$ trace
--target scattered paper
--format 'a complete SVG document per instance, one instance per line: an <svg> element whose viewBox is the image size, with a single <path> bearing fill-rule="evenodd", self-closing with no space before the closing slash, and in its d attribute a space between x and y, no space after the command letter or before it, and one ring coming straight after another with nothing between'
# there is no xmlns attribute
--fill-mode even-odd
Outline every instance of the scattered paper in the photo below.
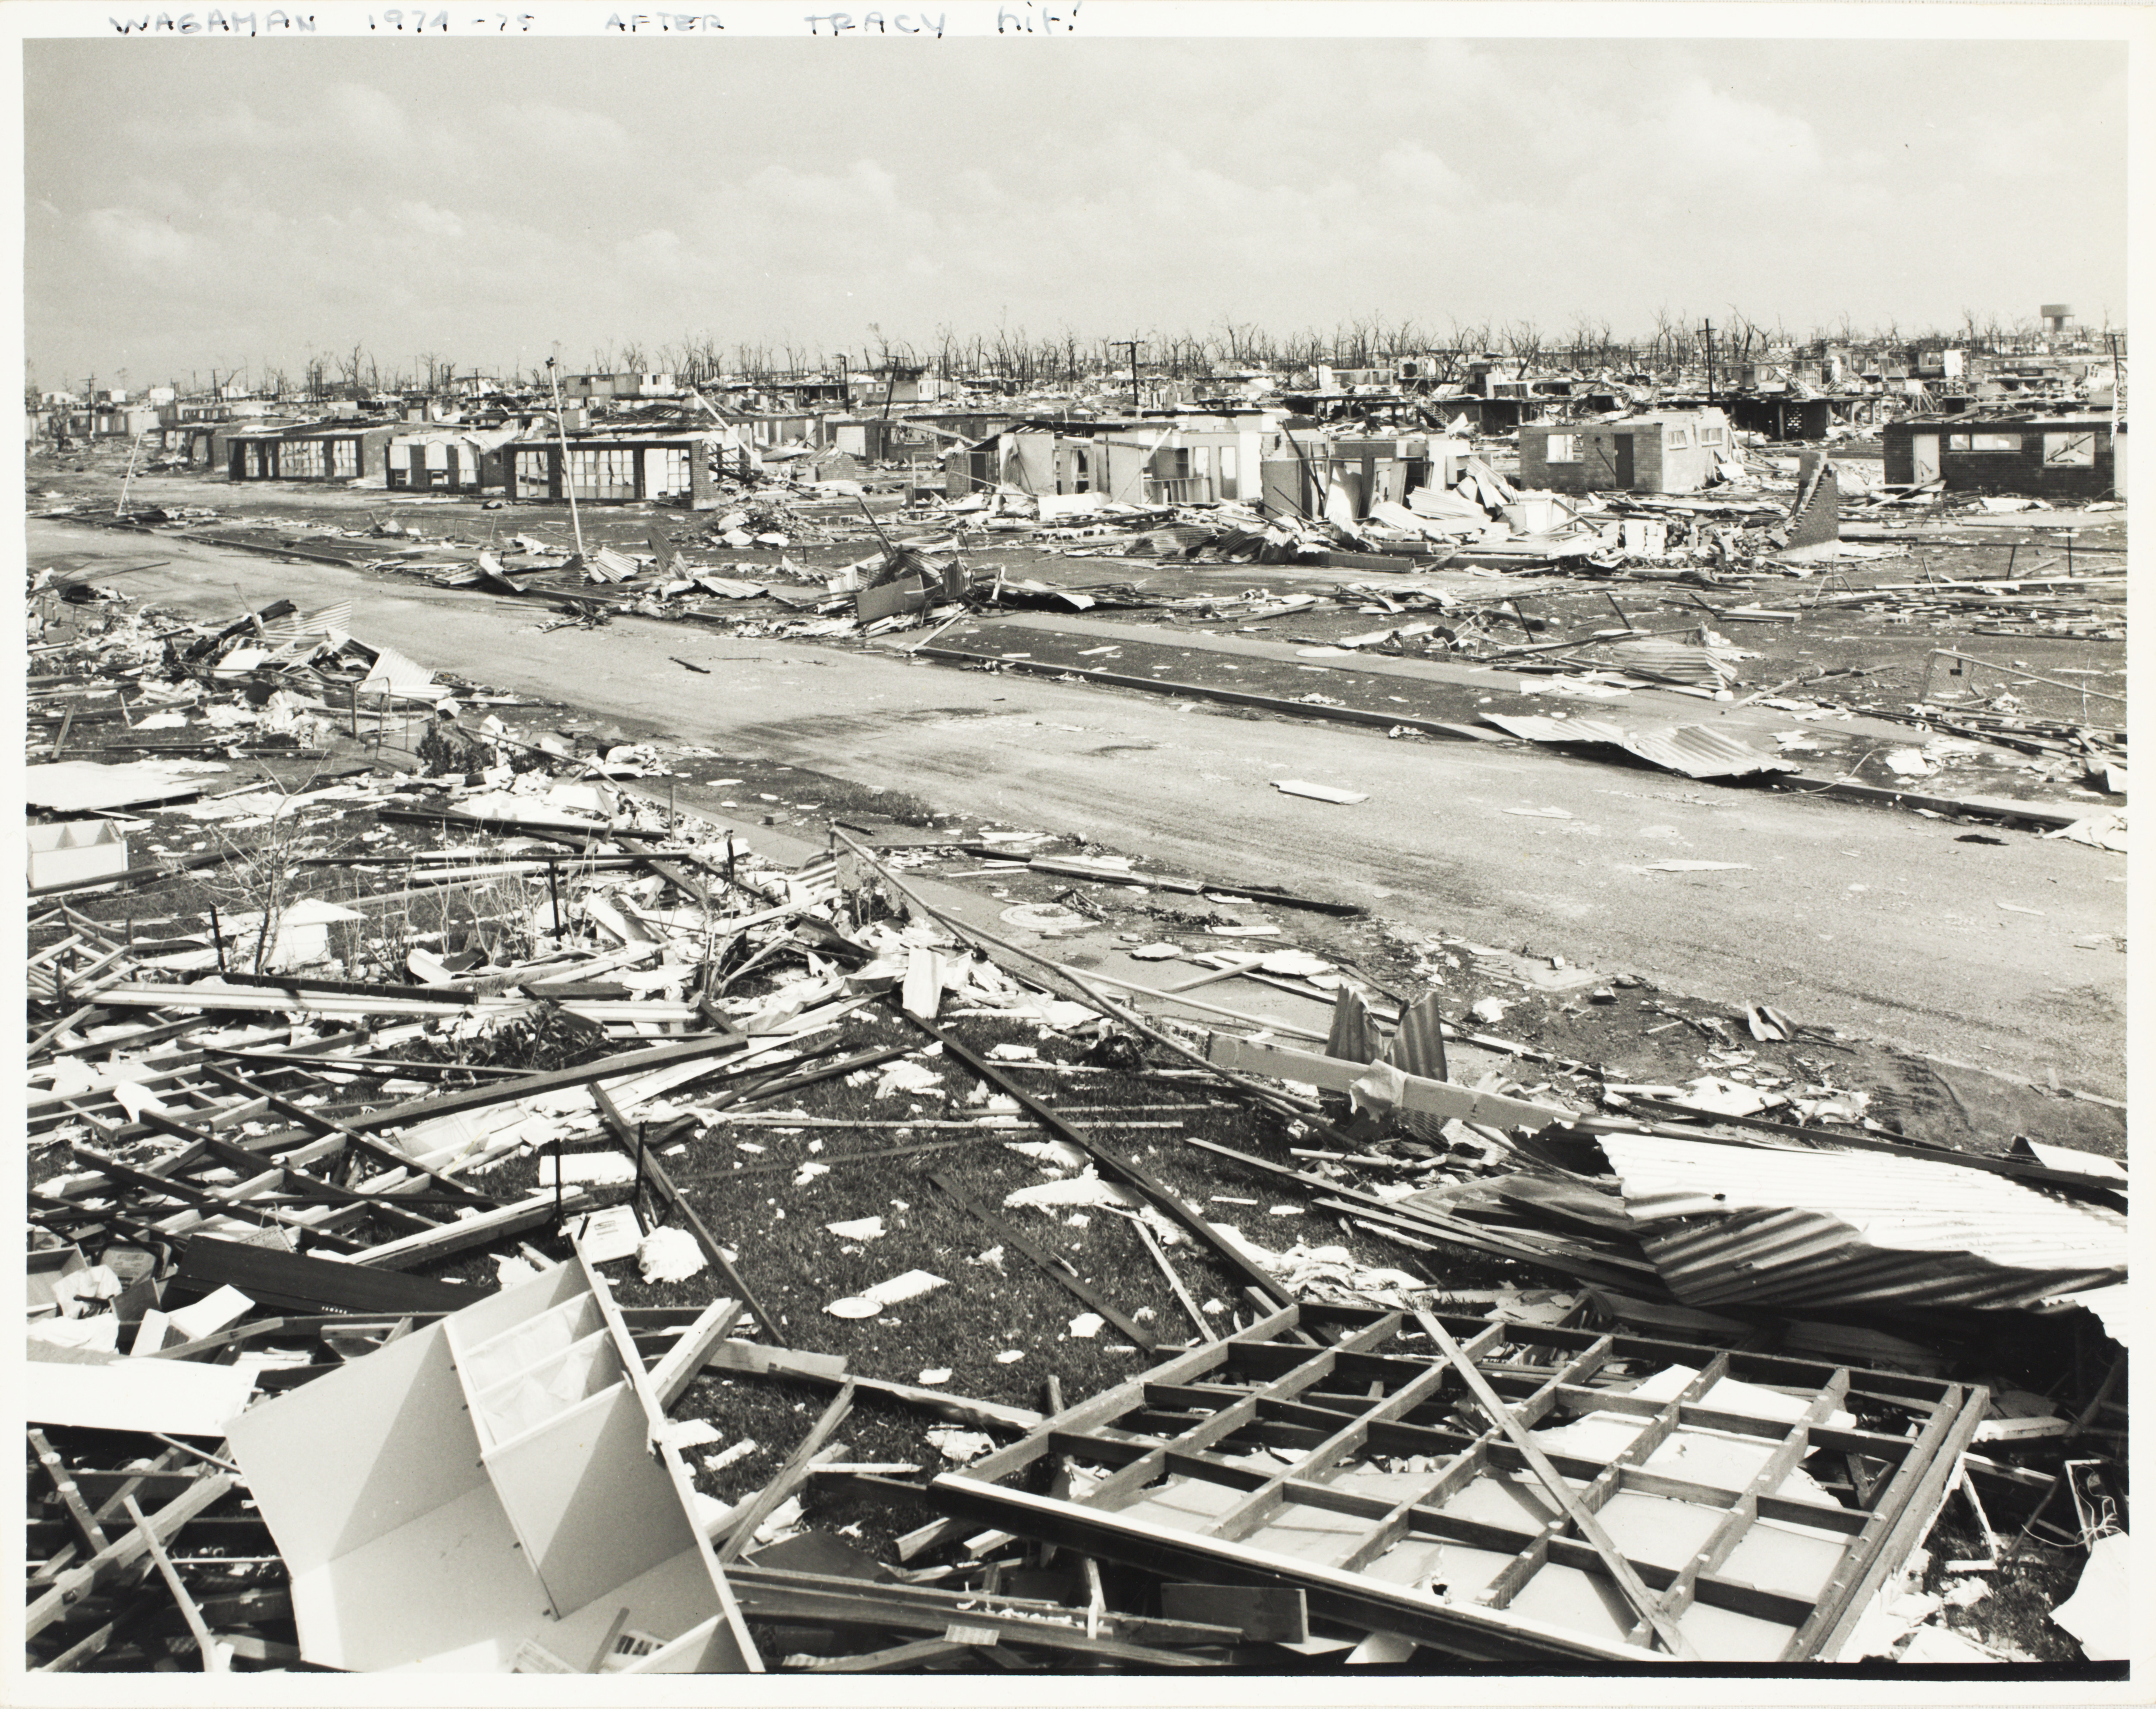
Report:
<svg viewBox="0 0 2156 1709"><path fill-rule="evenodd" d="M720 1453L705 1457L701 1463L703 1470L708 1472L717 1472L756 1452L758 1445L753 1439L745 1438Z"/></svg>
<svg viewBox="0 0 2156 1709"><path fill-rule="evenodd" d="M1089 1312L1075 1316L1070 1321L1068 1332L1070 1337L1090 1339L1095 1337L1106 1325L1106 1320L1099 1314Z"/></svg>
<svg viewBox="0 0 2156 1709"><path fill-rule="evenodd" d="M677 1450L683 1451L706 1445L720 1440L720 1432L707 1420L698 1418L667 1424L663 1440Z"/></svg>
<svg viewBox="0 0 2156 1709"><path fill-rule="evenodd" d="M2088 1660L2101 1661L2127 1660L2132 1653L2133 1635L2143 1616L2134 1614L2131 1592L2131 1549L2128 1533L2120 1532L2101 1537L2091 1547L2074 1594L2051 1610L2051 1619L2076 1639Z"/></svg>
<svg viewBox="0 0 2156 1709"><path fill-rule="evenodd" d="M993 1440L984 1433L951 1425L931 1426L925 1433L927 1439L947 1460L961 1465L978 1459L993 1450Z"/></svg>
<svg viewBox="0 0 2156 1709"><path fill-rule="evenodd" d="M670 1227L656 1228L639 1244L637 1250L643 1280L648 1284L682 1280L707 1267L708 1259L694 1237L685 1230Z"/></svg>
<svg viewBox="0 0 2156 1709"><path fill-rule="evenodd" d="M833 1303L826 1310L841 1316L865 1317L875 1315L886 1306L903 1302L948 1285L947 1280L916 1268L869 1288L853 1299ZM869 1305L873 1310L839 1310L841 1306L857 1306Z"/></svg>
<svg viewBox="0 0 2156 1709"><path fill-rule="evenodd" d="M880 1214L874 1216L846 1221L835 1222L824 1224L828 1232L845 1239L865 1241L881 1238L886 1232Z"/></svg>

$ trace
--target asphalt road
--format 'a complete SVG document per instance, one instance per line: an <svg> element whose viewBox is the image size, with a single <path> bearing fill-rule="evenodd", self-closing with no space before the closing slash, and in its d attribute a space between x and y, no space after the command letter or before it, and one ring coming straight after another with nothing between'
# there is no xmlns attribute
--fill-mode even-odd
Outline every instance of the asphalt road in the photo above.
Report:
<svg viewBox="0 0 2156 1709"><path fill-rule="evenodd" d="M665 735L909 792L939 808L1096 838L1114 849L1221 877L1308 887L1364 903L1395 925L1644 975L1663 987L1729 1003L1766 1003L1804 1022L1839 1026L1924 1053L2123 1099L2127 957L2075 942L2126 931L2126 860L2075 844L2003 831L2004 845L1958 840L1969 829L1903 813L1714 786L1524 748L1387 740L1377 732L1236 716L1182 702L627 617L603 629L533 633L543 607L190 543L31 521L30 562L66 552L172 562L115 580L129 595L208 620L285 596L305 606L352 598L355 634L473 680L573 705L639 735ZM1270 785L1304 778L1368 793L1353 806L1289 797ZM1654 870L1671 860L1733 863L1731 870ZM710 667L710 677L685 673L669 654Z"/></svg>

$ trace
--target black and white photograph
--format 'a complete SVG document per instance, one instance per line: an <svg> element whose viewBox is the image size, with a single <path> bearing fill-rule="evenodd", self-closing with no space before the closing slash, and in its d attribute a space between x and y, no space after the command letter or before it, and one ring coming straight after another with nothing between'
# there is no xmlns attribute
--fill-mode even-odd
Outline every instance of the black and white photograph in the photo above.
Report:
<svg viewBox="0 0 2156 1709"><path fill-rule="evenodd" d="M2145 290L2156 6L931 0L932 8L465 7L34 0L0 8L18 119L23 439L25 1240L25 1635L3 1695L33 1705L776 1703L2147 1702L2150 1640L2130 1529L2128 592L2131 312Z"/></svg>

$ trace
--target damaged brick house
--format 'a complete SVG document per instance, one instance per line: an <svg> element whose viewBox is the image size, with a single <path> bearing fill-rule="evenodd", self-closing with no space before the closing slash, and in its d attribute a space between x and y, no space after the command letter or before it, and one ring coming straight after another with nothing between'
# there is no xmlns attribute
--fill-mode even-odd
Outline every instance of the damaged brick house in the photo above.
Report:
<svg viewBox="0 0 2156 1709"><path fill-rule="evenodd" d="M1884 477L1888 485L1914 485L1939 479L1948 490L2035 497L2065 503L2124 495L2123 449L2126 423L2107 413L2054 416L2029 414L1974 420L1965 416L1915 418L1887 425L1882 434Z"/></svg>
<svg viewBox="0 0 2156 1709"><path fill-rule="evenodd" d="M1733 447L1730 420L1718 407L1635 414L1616 420L1523 425L1520 430L1520 484L1525 487L1567 493L1623 491L1686 493L1707 486L1718 459L1731 455Z"/></svg>

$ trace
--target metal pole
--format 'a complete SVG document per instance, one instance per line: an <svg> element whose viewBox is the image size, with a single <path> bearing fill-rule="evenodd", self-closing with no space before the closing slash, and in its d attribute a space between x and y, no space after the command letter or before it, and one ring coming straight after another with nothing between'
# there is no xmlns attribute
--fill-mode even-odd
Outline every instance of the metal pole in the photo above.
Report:
<svg viewBox="0 0 2156 1709"><path fill-rule="evenodd" d="M547 368L554 400L557 418L557 434L562 460L562 485L569 504L579 559L584 556L584 548L574 491L574 480L571 466L556 369L556 359L550 356L547 362Z"/></svg>
<svg viewBox="0 0 2156 1709"><path fill-rule="evenodd" d="M1707 321L1703 323L1706 346L1707 402L1710 406L1714 403L1714 367L1712 322Z"/></svg>
<svg viewBox="0 0 2156 1709"><path fill-rule="evenodd" d="M131 481L131 476L143 435L138 433L131 449L130 462L124 479L122 490L114 513L116 518L124 515L126 497Z"/></svg>

